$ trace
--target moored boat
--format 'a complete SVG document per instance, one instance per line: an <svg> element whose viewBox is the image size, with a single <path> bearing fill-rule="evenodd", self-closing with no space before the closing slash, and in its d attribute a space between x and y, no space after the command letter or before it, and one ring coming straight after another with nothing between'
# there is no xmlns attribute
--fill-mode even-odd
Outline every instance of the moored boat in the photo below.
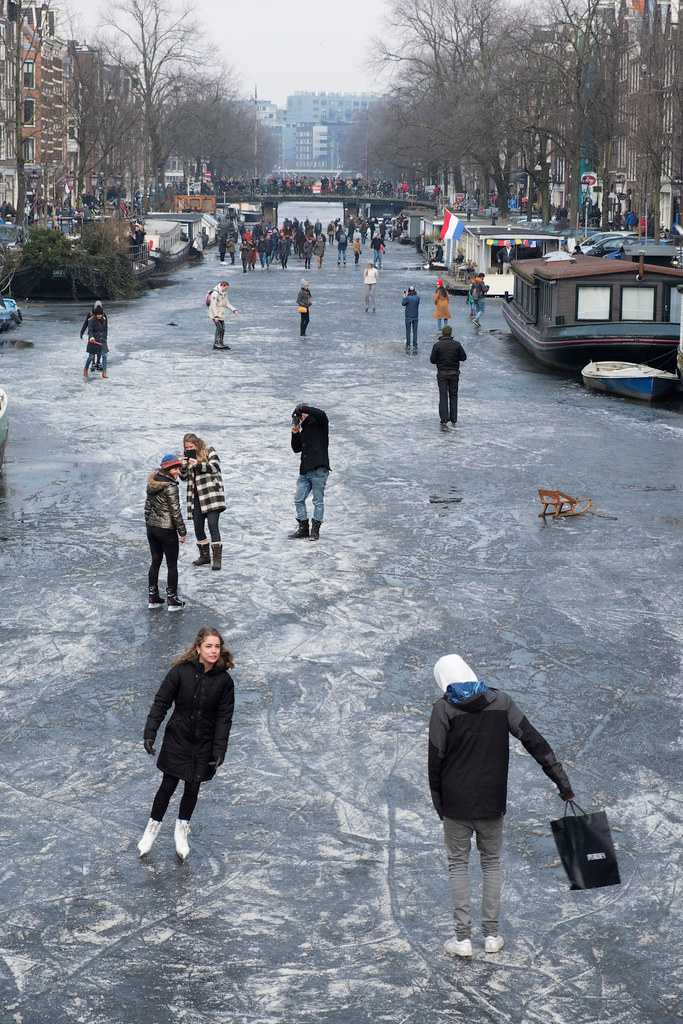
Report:
<svg viewBox="0 0 683 1024"><path fill-rule="evenodd" d="M650 366L620 361L591 362L581 370L584 385L593 390L624 397L650 401L666 397L678 388L679 380L677 374L661 370Z"/></svg>
<svg viewBox="0 0 683 1024"><path fill-rule="evenodd" d="M0 388L0 473L2 472L5 450L9 429L8 400L7 392Z"/></svg>
<svg viewBox="0 0 683 1024"><path fill-rule="evenodd" d="M20 324L23 318L15 300L8 297L2 296L0 299L0 333L8 330Z"/></svg>
<svg viewBox="0 0 683 1024"><path fill-rule="evenodd" d="M573 261L526 260L513 263L514 296L503 308L504 317L512 333L531 354L543 364L558 368L579 368L591 361L615 360L654 364L663 368L674 369L680 326L681 296L677 289L683 282L683 270L582 256Z"/></svg>

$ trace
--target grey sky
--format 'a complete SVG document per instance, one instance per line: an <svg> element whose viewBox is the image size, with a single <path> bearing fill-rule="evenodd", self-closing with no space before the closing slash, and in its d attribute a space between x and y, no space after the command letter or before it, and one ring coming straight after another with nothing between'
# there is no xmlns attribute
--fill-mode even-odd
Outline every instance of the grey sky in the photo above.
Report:
<svg viewBox="0 0 683 1024"><path fill-rule="evenodd" d="M387 17L383 0L344 0L343 4L325 2L317 4L311 0L194 0L194 9L220 59L226 60L234 69L241 90L252 95L256 83L260 99L270 99L282 105L288 93L300 90L355 91L378 91L377 76L367 64L371 40L387 28ZM80 29L78 35L91 34L108 5L97 0L65 0L64 5L70 8Z"/></svg>

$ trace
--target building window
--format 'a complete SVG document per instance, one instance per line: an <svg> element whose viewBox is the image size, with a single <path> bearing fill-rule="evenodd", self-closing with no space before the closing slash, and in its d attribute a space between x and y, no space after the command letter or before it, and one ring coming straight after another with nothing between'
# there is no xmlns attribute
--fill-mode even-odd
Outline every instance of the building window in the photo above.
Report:
<svg viewBox="0 0 683 1024"><path fill-rule="evenodd" d="M23 155L25 163L33 163L35 159L35 139L30 138L23 140Z"/></svg>
<svg viewBox="0 0 683 1024"><path fill-rule="evenodd" d="M610 319L611 305L611 286L578 286L577 291L577 302L576 321L605 321Z"/></svg>
<svg viewBox="0 0 683 1024"><path fill-rule="evenodd" d="M35 101L31 98L26 98L23 102L23 125L33 126L35 123Z"/></svg>
<svg viewBox="0 0 683 1024"><path fill-rule="evenodd" d="M34 61L26 60L23 65L23 84L24 88L35 89L35 66Z"/></svg>
<svg viewBox="0 0 683 1024"><path fill-rule="evenodd" d="M621 321L654 321L655 301L655 287L631 287L622 287L621 294Z"/></svg>

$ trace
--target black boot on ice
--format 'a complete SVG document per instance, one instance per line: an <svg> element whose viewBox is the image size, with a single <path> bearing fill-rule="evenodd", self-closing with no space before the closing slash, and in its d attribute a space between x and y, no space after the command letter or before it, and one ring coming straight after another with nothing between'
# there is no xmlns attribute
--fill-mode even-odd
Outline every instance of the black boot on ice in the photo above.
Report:
<svg viewBox="0 0 683 1024"><path fill-rule="evenodd" d="M309 538L309 522L307 518L306 520L297 520L298 528L295 532L289 534L288 537L291 539Z"/></svg>
<svg viewBox="0 0 683 1024"><path fill-rule="evenodd" d="M198 542L199 557L196 561L195 559L192 564L197 567L211 564L211 559L209 555L209 542L207 541L206 543Z"/></svg>
<svg viewBox="0 0 683 1024"><path fill-rule="evenodd" d="M163 598L161 598L157 587L150 587L148 593L148 608L153 609L162 607L165 603Z"/></svg>
<svg viewBox="0 0 683 1024"><path fill-rule="evenodd" d="M179 598L177 594L167 589L167 610L170 612L176 612L182 610L185 606L185 601Z"/></svg>
<svg viewBox="0 0 683 1024"><path fill-rule="evenodd" d="M222 543L212 543L211 548L213 561L212 570L220 570L222 566Z"/></svg>
<svg viewBox="0 0 683 1024"><path fill-rule="evenodd" d="M313 518L311 526L310 539L312 541L318 541L320 538L320 530L321 522Z"/></svg>

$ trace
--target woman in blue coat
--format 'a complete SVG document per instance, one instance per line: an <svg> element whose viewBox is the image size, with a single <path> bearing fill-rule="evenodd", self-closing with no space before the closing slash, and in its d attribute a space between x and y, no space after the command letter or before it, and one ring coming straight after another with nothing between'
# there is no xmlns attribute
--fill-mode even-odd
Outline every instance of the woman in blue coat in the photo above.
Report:
<svg viewBox="0 0 683 1024"><path fill-rule="evenodd" d="M228 670L234 666L234 661L219 632L211 627L203 627L198 633L192 646L176 659L154 698L144 729L144 746L147 753L153 755L156 734L170 707L174 705L173 713L166 727L157 765L164 777L155 796L147 826L138 846L141 858L149 852L158 835L165 812L180 780L185 783L175 828L175 847L178 856L183 862L189 854L188 836L190 819L196 805L201 784L212 779L225 758L234 709L234 684Z"/></svg>

